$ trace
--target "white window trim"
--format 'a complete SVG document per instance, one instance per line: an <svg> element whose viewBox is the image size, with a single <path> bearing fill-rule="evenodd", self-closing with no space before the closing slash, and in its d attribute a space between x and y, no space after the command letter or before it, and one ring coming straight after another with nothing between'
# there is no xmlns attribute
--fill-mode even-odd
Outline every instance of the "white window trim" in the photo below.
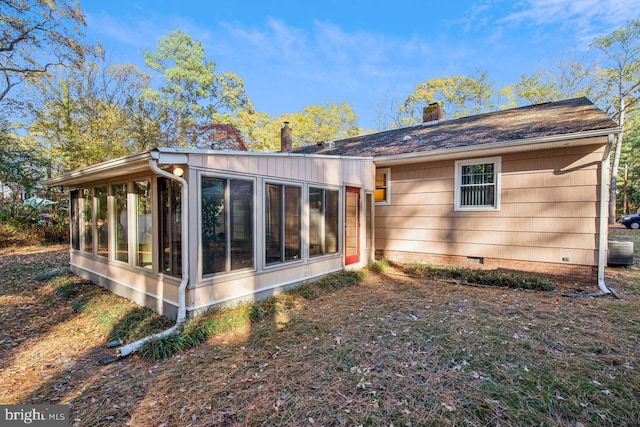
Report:
<svg viewBox="0 0 640 427"><path fill-rule="evenodd" d="M482 158L463 160L455 162L455 177L454 184L455 200L454 211L499 211L501 204L501 157L489 157L487 158ZM495 206L461 206L461 195L460 186L462 181L461 174L463 166L465 166L482 163L494 163L495 181Z"/></svg>
<svg viewBox="0 0 640 427"><path fill-rule="evenodd" d="M375 200L375 191L374 194L374 205L391 205L391 181L390 177L391 173L391 168L380 168L380 169L376 169L375 173L376 175L381 174L385 174L386 178L386 195L385 200L379 201Z"/></svg>

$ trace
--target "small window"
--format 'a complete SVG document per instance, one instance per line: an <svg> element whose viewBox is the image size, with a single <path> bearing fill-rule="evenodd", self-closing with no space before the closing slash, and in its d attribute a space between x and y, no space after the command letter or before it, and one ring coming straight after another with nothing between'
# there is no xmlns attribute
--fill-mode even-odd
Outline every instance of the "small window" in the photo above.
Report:
<svg viewBox="0 0 640 427"><path fill-rule="evenodd" d="M499 210L500 206L500 186L501 158L497 157L493 158L489 158L460 161L455 162L455 210Z"/></svg>
<svg viewBox="0 0 640 427"><path fill-rule="evenodd" d="M390 171L389 167L384 169L377 169L376 172L375 186L376 184L375 193L375 204L390 204Z"/></svg>

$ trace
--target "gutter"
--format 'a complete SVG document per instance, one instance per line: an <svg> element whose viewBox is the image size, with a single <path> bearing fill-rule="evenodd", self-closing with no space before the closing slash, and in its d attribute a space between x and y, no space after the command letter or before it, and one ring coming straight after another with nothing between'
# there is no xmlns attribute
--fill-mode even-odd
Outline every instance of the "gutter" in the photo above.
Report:
<svg viewBox="0 0 640 427"><path fill-rule="evenodd" d="M607 184L609 177L609 158L615 134L611 133L608 136L608 141L601 164L600 191L600 203L598 240L599 244L598 249L599 253L598 260L598 286L602 294L608 294L612 293L605 283L605 274L606 258L608 238L608 188Z"/></svg>
<svg viewBox="0 0 640 427"><path fill-rule="evenodd" d="M173 174L159 168L157 163L159 155L157 152L151 152L152 159L149 160L149 165L152 171L161 176L177 181L181 184L182 235L182 279L179 285L178 294L178 313L175 326L159 333L145 337L132 343L128 344L117 349L118 357L124 357L136 351L146 342L152 339L158 339L172 334L178 331L178 330L186 320L186 291L189 281L189 250L188 239L189 235L188 230L189 219L187 193L188 195L188 185L186 180Z"/></svg>

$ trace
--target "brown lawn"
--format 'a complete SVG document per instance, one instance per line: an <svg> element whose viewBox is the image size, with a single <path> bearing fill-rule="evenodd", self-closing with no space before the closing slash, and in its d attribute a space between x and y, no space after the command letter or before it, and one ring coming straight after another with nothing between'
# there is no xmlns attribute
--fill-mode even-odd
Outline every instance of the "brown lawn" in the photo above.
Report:
<svg viewBox="0 0 640 427"><path fill-rule="evenodd" d="M562 283L558 292L541 292L440 283L407 276L392 268L380 273L367 272L364 282L297 304L295 308L227 334L215 336L202 345L156 363L135 355L104 366L98 360L114 352L106 347L114 328L129 314L141 309L77 278L67 276L64 289L40 274L67 265L67 246L0 249L0 403L54 403L70 405L72 426L240 426L244 425L387 426L449 425L488 426L553 425L562 426L637 425L640 418L640 283L637 267L608 270L608 282L623 298L567 298L561 292L596 292L595 284ZM145 322L160 321L147 313Z"/></svg>

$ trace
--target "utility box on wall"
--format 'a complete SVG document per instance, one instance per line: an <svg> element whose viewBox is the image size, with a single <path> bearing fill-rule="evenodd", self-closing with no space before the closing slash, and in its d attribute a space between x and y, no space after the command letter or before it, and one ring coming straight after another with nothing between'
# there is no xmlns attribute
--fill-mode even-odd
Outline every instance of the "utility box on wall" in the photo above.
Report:
<svg viewBox="0 0 640 427"><path fill-rule="evenodd" d="M631 241L608 241L608 266L628 266L633 265L634 261L634 243Z"/></svg>

